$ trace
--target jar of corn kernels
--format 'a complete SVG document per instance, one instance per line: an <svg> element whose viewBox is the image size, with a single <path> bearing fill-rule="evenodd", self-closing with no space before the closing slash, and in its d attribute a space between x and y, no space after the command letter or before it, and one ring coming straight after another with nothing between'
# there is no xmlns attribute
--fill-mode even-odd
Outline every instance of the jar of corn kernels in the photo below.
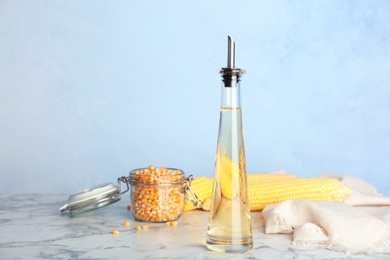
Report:
<svg viewBox="0 0 390 260"><path fill-rule="evenodd" d="M184 205L185 196L189 198L189 183L191 179L185 177L183 170L172 168L148 166L150 167L135 169L130 172L128 181L131 186L131 192L130 197L132 205L132 213L135 219L139 221L158 222L164 222L177 220L181 215Z"/></svg>
<svg viewBox="0 0 390 260"><path fill-rule="evenodd" d="M175 168L159 167L150 166L143 168L135 169L131 171L128 177L123 176L118 179L118 187L111 183L107 183L93 187L70 196L68 202L58 209L63 212L68 210L72 216L74 216L112 204L120 200L120 196L130 190L130 198L132 206L131 208L134 218L139 221L158 222L164 222L177 220L181 215L184 205L185 198L189 199L194 205L201 209L203 203L196 195L191 188L192 175L186 178L183 171ZM122 188L125 184L125 189Z"/></svg>

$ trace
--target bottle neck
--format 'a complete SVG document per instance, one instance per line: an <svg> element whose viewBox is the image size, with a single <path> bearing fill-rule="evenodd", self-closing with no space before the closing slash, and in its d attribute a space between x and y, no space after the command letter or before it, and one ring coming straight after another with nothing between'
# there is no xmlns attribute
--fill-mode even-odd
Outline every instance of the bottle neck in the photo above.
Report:
<svg viewBox="0 0 390 260"><path fill-rule="evenodd" d="M222 75L221 90L221 108L241 108L241 94L240 79L240 75Z"/></svg>

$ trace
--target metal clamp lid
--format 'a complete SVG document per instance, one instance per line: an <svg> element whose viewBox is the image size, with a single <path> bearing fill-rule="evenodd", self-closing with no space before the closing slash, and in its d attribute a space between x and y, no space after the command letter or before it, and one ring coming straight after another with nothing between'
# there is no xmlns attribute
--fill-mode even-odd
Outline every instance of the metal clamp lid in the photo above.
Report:
<svg viewBox="0 0 390 260"><path fill-rule="evenodd" d="M119 184L118 186L111 183L106 183L98 185L77 193L69 196L68 202L58 209L62 212L69 210L71 216L73 216L90 211L109 205L116 202L120 200L121 195L129 190L128 182L122 179L126 177L122 177L117 179ZM122 192L122 182L127 183L127 189Z"/></svg>

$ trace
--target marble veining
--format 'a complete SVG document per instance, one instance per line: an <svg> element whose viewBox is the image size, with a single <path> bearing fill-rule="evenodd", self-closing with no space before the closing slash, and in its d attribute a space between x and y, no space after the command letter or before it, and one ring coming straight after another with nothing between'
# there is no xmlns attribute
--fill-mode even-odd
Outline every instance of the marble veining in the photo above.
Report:
<svg viewBox="0 0 390 260"><path fill-rule="evenodd" d="M264 234L264 221L260 212L252 212L252 224L254 239L254 247L251 252L240 255L223 255L210 253L205 250L205 241L208 213L201 211L185 212L178 221L178 225L173 228L162 223L157 224L149 223L150 228L146 230L135 231L135 226L144 224L135 221L126 207L129 203L129 199L124 196L121 201L102 209L72 218L67 214L60 214L58 208L68 199L67 195L50 195L22 194L16 195L0 194L0 259L54 259L184 259L328 259L390 259L390 246L386 248L384 252L370 255L348 255L335 252L315 246L292 246L290 234L276 234L268 235ZM128 228L122 225L123 220L127 220L131 223ZM111 235L112 228L120 231L119 235Z"/></svg>

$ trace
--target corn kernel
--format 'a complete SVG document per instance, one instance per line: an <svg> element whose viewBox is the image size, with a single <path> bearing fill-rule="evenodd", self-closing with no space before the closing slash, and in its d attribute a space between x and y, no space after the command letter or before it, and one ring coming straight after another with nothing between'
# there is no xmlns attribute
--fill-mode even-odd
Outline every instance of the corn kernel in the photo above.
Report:
<svg viewBox="0 0 390 260"><path fill-rule="evenodd" d="M123 226L129 226L131 224L126 220L124 221L123 222Z"/></svg>
<svg viewBox="0 0 390 260"><path fill-rule="evenodd" d="M131 210L131 206L129 204L127 207L127 210Z"/></svg>
<svg viewBox="0 0 390 260"><path fill-rule="evenodd" d="M142 227L144 229L149 229L149 225L147 224Z"/></svg>
<svg viewBox="0 0 390 260"><path fill-rule="evenodd" d="M119 231L115 229L113 229L111 233L115 235L119 234Z"/></svg>
<svg viewBox="0 0 390 260"><path fill-rule="evenodd" d="M176 226L177 224L177 222L175 221L169 221L165 223L169 226Z"/></svg>
<svg viewBox="0 0 390 260"><path fill-rule="evenodd" d="M140 226L136 226L135 229L137 230L141 230L143 228Z"/></svg>

